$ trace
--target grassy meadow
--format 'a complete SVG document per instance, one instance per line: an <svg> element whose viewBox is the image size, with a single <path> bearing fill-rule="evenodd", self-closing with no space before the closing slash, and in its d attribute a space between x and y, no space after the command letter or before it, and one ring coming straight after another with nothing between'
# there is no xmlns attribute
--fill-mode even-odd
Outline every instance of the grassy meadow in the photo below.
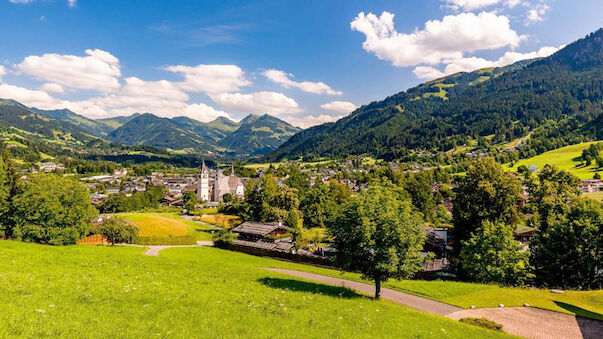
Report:
<svg viewBox="0 0 603 339"><path fill-rule="evenodd" d="M227 228L229 229L242 223L242 219L239 216L221 214L220 212L215 214L208 214L197 217L200 221L223 228Z"/></svg>
<svg viewBox="0 0 603 339"><path fill-rule="evenodd" d="M136 225L141 229L139 235L142 237L154 237L163 238L192 235L198 240L212 240L211 231L214 229L193 221L188 220L184 218L176 213L148 213L119 213L120 216Z"/></svg>
<svg viewBox="0 0 603 339"><path fill-rule="evenodd" d="M359 338L389 337L504 338L505 334L464 324L450 319L420 312L384 301L375 301L346 289L309 282L265 270L260 267L273 266L300 269L298 265L210 248L175 248L162 251L159 257L142 256L144 249L132 247L82 246L55 247L0 240L0 337L103 337L118 338L149 337L280 338L310 337Z"/></svg>
<svg viewBox="0 0 603 339"><path fill-rule="evenodd" d="M598 172L603 173L603 168L597 168L595 161L591 166L581 166L582 158L581 160L582 151L587 148L592 144L602 142L600 141L571 145L546 152L531 158L519 160L512 168L505 166L507 170L517 171L517 168L522 165L529 166L536 165L540 171L546 164L557 166L561 169L569 171L583 180L588 179L592 179L595 173Z"/></svg>

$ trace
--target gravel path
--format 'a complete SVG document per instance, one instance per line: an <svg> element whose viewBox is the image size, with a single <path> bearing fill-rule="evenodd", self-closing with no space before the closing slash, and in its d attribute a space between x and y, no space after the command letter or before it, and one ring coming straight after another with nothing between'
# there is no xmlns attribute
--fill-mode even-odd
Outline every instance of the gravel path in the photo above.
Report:
<svg viewBox="0 0 603 339"><path fill-rule="evenodd" d="M603 322L592 319L588 319L567 314L530 307L512 307L469 309L464 309L444 303L429 299L382 287L381 298L429 313L446 316L456 320L467 317L483 317L503 325L503 330L507 333L528 338L541 339L548 338L574 338L599 339L603 338ZM292 270L272 268L264 268L268 270L322 283L349 288L370 295L374 295L374 285L316 274Z"/></svg>

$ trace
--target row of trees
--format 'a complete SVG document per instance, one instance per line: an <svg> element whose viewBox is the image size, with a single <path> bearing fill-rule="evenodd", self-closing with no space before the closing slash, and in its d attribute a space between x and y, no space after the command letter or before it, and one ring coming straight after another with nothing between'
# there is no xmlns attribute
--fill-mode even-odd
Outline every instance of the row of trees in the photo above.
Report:
<svg viewBox="0 0 603 339"><path fill-rule="evenodd" d="M578 187L579 179L569 173L547 165L537 176L528 176L524 181L505 171L492 159L485 159L477 162L469 168L466 176L460 180L455 191L453 218L455 242L455 250L463 277L478 282L494 282L504 284L519 285L532 278L541 286L583 289L603 288L603 205L600 201L580 197ZM535 235L530 244L529 251L513 239L513 232L520 223L536 228ZM528 188L529 200L522 199L523 185Z"/></svg>

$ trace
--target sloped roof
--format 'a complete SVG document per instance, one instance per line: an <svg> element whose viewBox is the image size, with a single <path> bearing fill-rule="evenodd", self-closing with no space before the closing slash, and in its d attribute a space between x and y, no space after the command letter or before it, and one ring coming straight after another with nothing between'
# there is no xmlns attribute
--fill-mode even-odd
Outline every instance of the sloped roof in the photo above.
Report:
<svg viewBox="0 0 603 339"><path fill-rule="evenodd" d="M280 226L277 224L266 224L254 222L245 222L233 229L232 231L236 233L243 233L248 234L259 235L264 236L278 229L282 229L286 231L292 231L289 227L284 226Z"/></svg>

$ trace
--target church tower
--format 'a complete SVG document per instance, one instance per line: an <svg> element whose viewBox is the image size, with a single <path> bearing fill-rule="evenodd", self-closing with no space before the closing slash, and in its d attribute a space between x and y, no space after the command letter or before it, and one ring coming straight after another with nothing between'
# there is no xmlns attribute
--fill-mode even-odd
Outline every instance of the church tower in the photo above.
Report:
<svg viewBox="0 0 603 339"><path fill-rule="evenodd" d="M210 201L209 196L209 173L208 169L203 159L202 163L201 168L197 176L197 198L206 202Z"/></svg>

